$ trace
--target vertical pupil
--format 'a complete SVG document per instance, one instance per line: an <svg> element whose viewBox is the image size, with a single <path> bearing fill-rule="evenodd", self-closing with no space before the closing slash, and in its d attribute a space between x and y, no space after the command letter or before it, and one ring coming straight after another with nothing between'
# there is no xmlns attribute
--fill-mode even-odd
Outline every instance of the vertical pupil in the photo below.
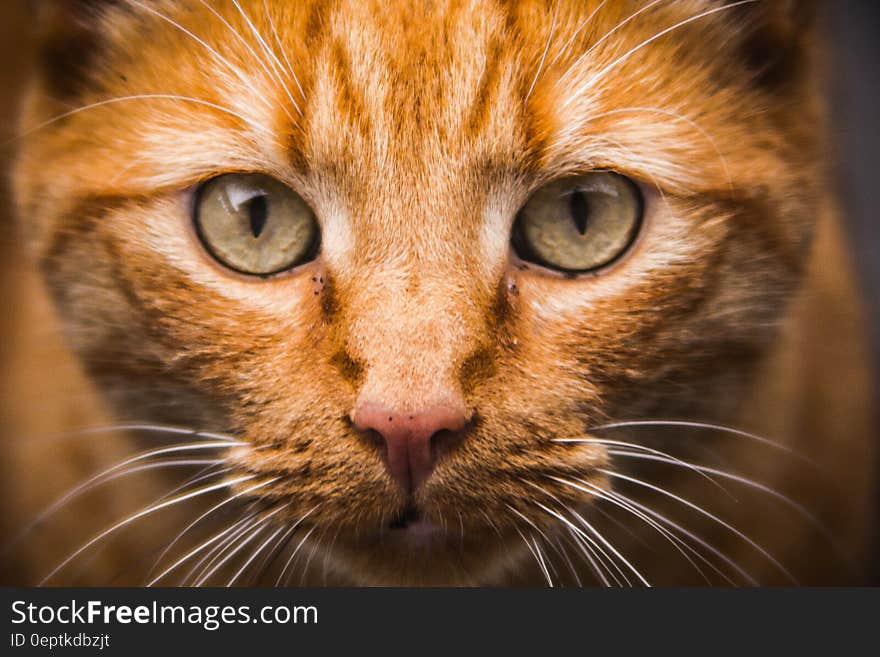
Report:
<svg viewBox="0 0 880 657"><path fill-rule="evenodd" d="M250 229L254 238L258 238L261 234L266 224L267 218L267 204L266 197L261 195L250 199L246 204L246 208L250 223Z"/></svg>
<svg viewBox="0 0 880 657"><path fill-rule="evenodd" d="M569 196L569 209L573 220L580 234L584 235L588 226L588 217L589 209L586 195L580 191L576 191Z"/></svg>

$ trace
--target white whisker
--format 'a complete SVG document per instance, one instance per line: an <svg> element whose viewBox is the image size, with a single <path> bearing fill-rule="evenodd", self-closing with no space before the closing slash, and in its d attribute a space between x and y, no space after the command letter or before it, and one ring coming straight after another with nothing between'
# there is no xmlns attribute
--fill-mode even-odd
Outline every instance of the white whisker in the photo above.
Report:
<svg viewBox="0 0 880 657"><path fill-rule="evenodd" d="M572 509L567 507L567 511L580 522L582 526L606 548L612 552L620 561L628 567L645 586L650 586L649 582L641 574L607 539L577 512ZM604 553L604 549L566 517L543 504L536 502L539 507L556 518L560 520L578 533L586 540L590 541L599 551ZM622 576L629 582L624 573L620 571ZM617 568L616 563L612 561Z"/></svg>
<svg viewBox="0 0 880 657"><path fill-rule="evenodd" d="M515 530L522 539L524 543L533 556L541 571L548 585L548 587L553 588L554 584L548 569L539 554L535 551L534 547L526 537L520 530L519 528L515 527Z"/></svg>
<svg viewBox="0 0 880 657"><path fill-rule="evenodd" d="M181 444L150 450L124 460L102 471L69 490L58 498L29 523L11 543L16 543L64 506L81 495L98 486L114 479L144 470L161 467L157 464L147 464L143 467L130 469L119 472L128 466L152 457L179 452L206 449L226 448L232 445L242 445L246 443L218 442L220 443L195 443ZM216 460L199 460L199 463L220 463Z"/></svg>
<svg viewBox="0 0 880 657"><path fill-rule="evenodd" d="M250 556L240 568L226 584L227 587L231 587L250 565L277 536L288 529L283 526L281 526L266 539L259 547L254 550Z"/></svg>
<svg viewBox="0 0 880 657"><path fill-rule="evenodd" d="M253 526L258 519L259 512L251 509L241 518L233 523L225 530L219 533L226 536L201 557L180 580L182 586L193 581L198 577L197 573L204 573L220 556L226 548L232 544Z"/></svg>
<svg viewBox="0 0 880 657"><path fill-rule="evenodd" d="M156 560L156 564L160 563L177 542L193 528L210 515L227 505L236 501L259 489L278 481L279 477L276 477L249 487L242 491L228 498L213 506L208 510L200 515L180 532L176 536L166 547ZM194 552L173 565L148 584L150 586L161 579L194 554Z"/></svg>
<svg viewBox="0 0 880 657"><path fill-rule="evenodd" d="M207 3L206 0L199 0L199 2L216 16L233 34L244 46L252 56L256 62L270 78L273 77L277 80L284 90L289 99L296 109L301 114L298 106L283 81L278 75L276 70L274 73L270 71L248 41L212 6ZM296 120L282 104L282 108L293 123L297 124Z"/></svg>
<svg viewBox="0 0 880 657"><path fill-rule="evenodd" d="M302 538L295 548L285 564L275 583L275 587L280 586L282 581L287 582L285 575L290 567L301 548L317 527L313 526Z"/></svg>
<svg viewBox="0 0 880 657"><path fill-rule="evenodd" d="M208 538L192 549L164 570L158 575L149 581L146 586L151 587L163 579L169 574L207 548L233 531L253 516L246 516ZM157 562L161 561L168 549L157 559Z"/></svg>
<svg viewBox="0 0 880 657"><path fill-rule="evenodd" d="M558 51L551 62L551 66L555 65L561 56L565 54L575 39L592 20L597 13L602 9L607 2L607 0L603 0L599 4L576 29L569 38Z"/></svg>
<svg viewBox="0 0 880 657"><path fill-rule="evenodd" d="M273 33L275 42L282 55L288 71L293 79L297 87L301 97L305 96L303 89L297 76L292 66L287 53L281 41L275 21L266 3L266 0L262 0L265 14L269 20L270 25Z"/></svg>
<svg viewBox="0 0 880 657"><path fill-rule="evenodd" d="M212 440L223 440L237 444L241 440L234 436L220 433L196 430L166 425L139 423L123 423L81 428L29 439L31 441L50 441L120 432L140 432L190 436L196 438L204 438Z"/></svg>
<svg viewBox="0 0 880 657"><path fill-rule="evenodd" d="M679 464L683 467L689 467L697 474L701 476L717 487L731 497L733 497L723 486L714 480L706 473L686 462L679 459L668 453L635 443L616 440L597 438L565 438L561 439L553 439L552 442L563 443L573 443L598 444L603 446L622 447L642 451L664 457L673 461Z"/></svg>
<svg viewBox="0 0 880 657"><path fill-rule="evenodd" d="M664 0L653 0L646 5L631 14L626 18L617 23L614 27L609 30L601 37L594 42L583 54L578 57L568 69L565 74L566 75L588 58L598 47L620 29L643 13L647 11Z"/></svg>
<svg viewBox="0 0 880 657"><path fill-rule="evenodd" d="M138 0L125 0L128 2L135 5L166 22L191 38L206 49L218 62L222 64L242 82L254 95L254 97L260 100L267 107L273 106L254 86L247 76L227 58L223 57L218 51L205 41L190 30L163 13L148 6Z"/></svg>
<svg viewBox="0 0 880 657"><path fill-rule="evenodd" d="M792 448L762 436L727 426L705 422L678 420L657 420L648 419L640 420L612 422L592 427L588 431L599 431L611 429L637 427L672 427L702 429L717 431L750 439L787 453L817 467L815 462Z"/></svg>
<svg viewBox="0 0 880 657"><path fill-rule="evenodd" d="M634 477L629 476L599 468L598 470L609 476L642 486L666 496L688 507L709 518L728 530L746 542L759 552L793 583L797 585L797 581L786 568L762 546L722 519L690 501L669 491Z"/></svg>
<svg viewBox="0 0 880 657"><path fill-rule="evenodd" d="M726 554L697 535L684 527L656 511L618 492L614 492L616 496L634 507L655 518L669 527L677 531L707 550L728 565L744 578L751 586L758 586L759 582Z"/></svg>
<svg viewBox="0 0 880 657"><path fill-rule="evenodd" d="M302 111L298 104L294 99L289 89L280 76L278 72L283 68L274 51L267 43L248 15L237 0L231 0L242 17L244 18L252 32L257 39L263 50L269 57L274 70L276 71L276 78L281 85L289 99L296 109L299 114L302 115Z"/></svg>
<svg viewBox="0 0 880 657"><path fill-rule="evenodd" d="M118 103L139 100L171 100L192 103L219 111L234 117L256 130L274 138L275 134L270 130L252 119L227 107L199 98L176 94L160 93L144 93L106 99L89 104L57 115L19 134L15 139L20 139L62 120L86 111Z"/></svg>
<svg viewBox="0 0 880 657"><path fill-rule="evenodd" d="M684 550L688 551L707 565L731 584L735 584L721 570L679 537L670 531L646 514L633 506L626 497L612 490L604 490L588 482L577 479L577 483L557 477L550 477L555 481L579 490L593 494L605 501L625 510L647 524L672 544L708 583L708 578L701 569Z"/></svg>
<svg viewBox="0 0 880 657"><path fill-rule="evenodd" d="M583 585L575 567L572 563L564 544L557 538L557 539L551 542L550 544L554 549L562 558L573 577L577 587L582 587Z"/></svg>
<svg viewBox="0 0 880 657"><path fill-rule="evenodd" d="M556 31L560 0L556 0L550 28L546 45L541 57L537 70L525 97L526 102L531 95L536 85L542 71Z"/></svg>
<svg viewBox="0 0 880 657"><path fill-rule="evenodd" d="M570 528L566 526L566 530L574 543L580 549L579 553L585 558L592 571L597 577L602 585L610 588L611 584L602 568L594 557L593 550L589 544L584 541Z"/></svg>
<svg viewBox="0 0 880 657"><path fill-rule="evenodd" d="M834 545L835 540L830 530L813 514L807 508L785 495L767 485L744 476L714 468L697 464L689 463L688 465L694 469L733 481L762 492L773 497L794 510L818 531L824 535L826 539ZM637 459L649 460L679 466L680 462L671 462L660 456L641 454L624 450L609 450L609 454Z"/></svg>
<svg viewBox="0 0 880 657"><path fill-rule="evenodd" d="M654 41L688 24L711 15L743 5L756 2L759 0L740 0L725 5L704 11L681 21L656 33L651 37L643 41L612 61L601 69L582 84L579 91L571 95L568 99L564 100L562 104L566 105L579 96L585 90L595 85L613 69L624 62L637 52Z"/></svg>
<svg viewBox="0 0 880 657"><path fill-rule="evenodd" d="M197 489L175 497L170 500L155 504L129 516L101 532L84 544L59 564L46 576L40 581L40 586L44 585L50 579L74 559L96 543L113 533L139 519L155 512L193 498L245 481L254 479L257 475L247 475Z"/></svg>
<svg viewBox="0 0 880 657"><path fill-rule="evenodd" d="M267 518L263 517L254 520L240 536L240 540L235 540L229 545L227 549L222 550L217 559L202 571L192 585L198 588L208 582L213 575L260 534L270 522Z"/></svg>

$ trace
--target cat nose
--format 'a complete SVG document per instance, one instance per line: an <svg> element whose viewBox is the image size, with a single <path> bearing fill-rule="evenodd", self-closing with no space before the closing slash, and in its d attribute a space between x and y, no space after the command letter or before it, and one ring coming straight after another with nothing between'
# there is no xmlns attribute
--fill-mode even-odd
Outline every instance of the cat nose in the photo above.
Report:
<svg viewBox="0 0 880 657"><path fill-rule="evenodd" d="M425 481L433 470L438 454L457 443L469 421L464 402L444 401L427 405L416 411L403 412L374 401L359 401L351 417L354 427L358 430L372 436L383 450L388 471L407 493L411 493Z"/></svg>

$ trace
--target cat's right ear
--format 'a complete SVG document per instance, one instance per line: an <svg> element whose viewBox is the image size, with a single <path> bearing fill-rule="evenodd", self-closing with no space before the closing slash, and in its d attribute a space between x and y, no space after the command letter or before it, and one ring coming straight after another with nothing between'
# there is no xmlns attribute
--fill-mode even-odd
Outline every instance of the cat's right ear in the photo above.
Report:
<svg viewBox="0 0 880 657"><path fill-rule="evenodd" d="M100 52L102 36L101 23L107 11L122 4L121 0L29 0L37 32L37 65L45 83L47 92L59 99L67 99L80 93L87 85L90 73Z"/></svg>
<svg viewBox="0 0 880 657"><path fill-rule="evenodd" d="M740 27L741 50L749 66L755 74L755 82L775 91L802 80L805 74L809 74L810 55L816 47L815 31L818 19L819 3L815 0L763 0L752 2L724 0Z"/></svg>

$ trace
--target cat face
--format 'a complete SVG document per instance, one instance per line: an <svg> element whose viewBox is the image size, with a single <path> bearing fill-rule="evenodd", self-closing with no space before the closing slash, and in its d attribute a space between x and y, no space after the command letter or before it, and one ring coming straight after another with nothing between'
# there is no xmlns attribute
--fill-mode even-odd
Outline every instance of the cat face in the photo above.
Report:
<svg viewBox="0 0 880 657"><path fill-rule="evenodd" d="M44 71L26 110L26 137L16 174L20 213L78 353L123 415L231 433L242 443L226 452L232 491L308 535L340 570L357 583L475 583L495 581L529 555L532 534L560 534L609 484L607 446L591 440L590 428L606 420L699 409L712 412L735 401L745 368L762 351L803 263L818 180L814 109L799 77L800 58L786 9L718 2L336 2L130 0L74 3L48 19Z"/></svg>

